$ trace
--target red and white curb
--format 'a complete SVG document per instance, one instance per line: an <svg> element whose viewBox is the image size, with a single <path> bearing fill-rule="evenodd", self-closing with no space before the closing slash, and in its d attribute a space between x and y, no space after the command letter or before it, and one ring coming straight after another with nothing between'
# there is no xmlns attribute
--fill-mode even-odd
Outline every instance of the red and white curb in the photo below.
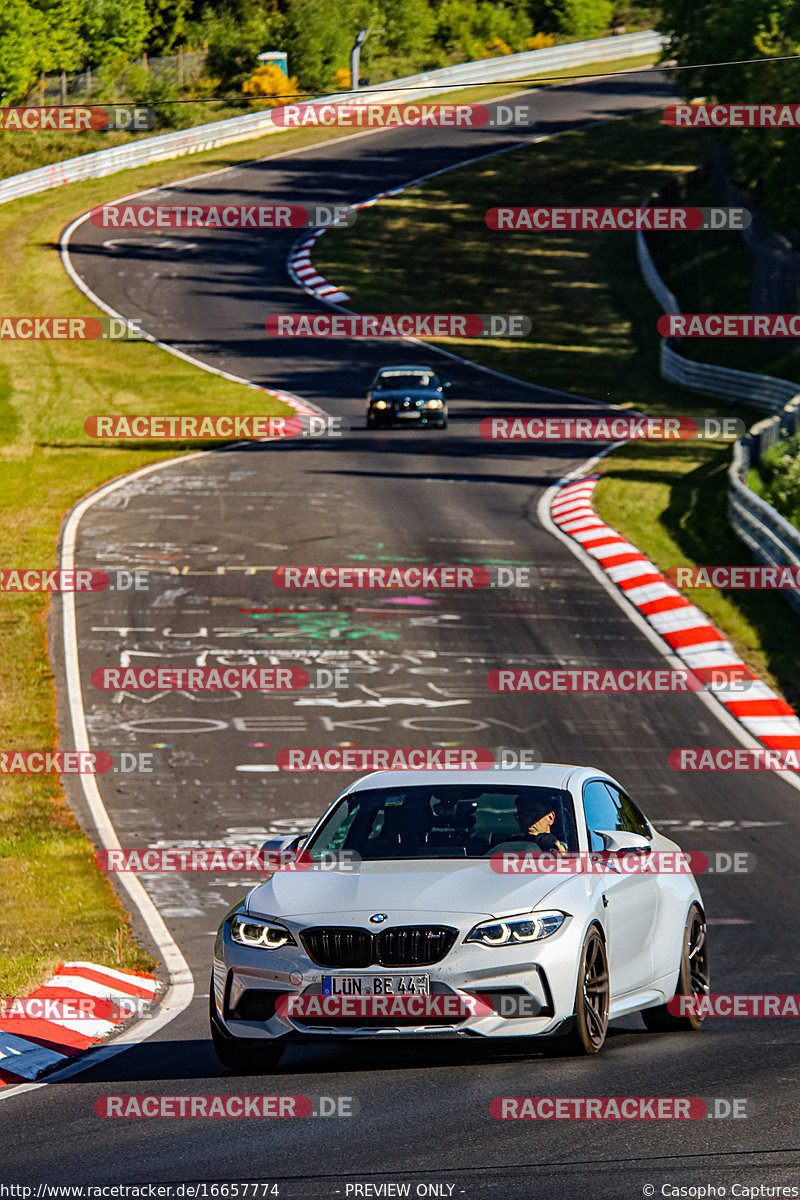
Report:
<svg viewBox="0 0 800 1200"><path fill-rule="evenodd" d="M137 1001L131 1007L139 1008L156 999L157 984L151 975L130 973L87 962L68 962L60 965L51 979L24 1000L63 1001L78 1002L88 997L92 1000L92 1015L68 1019L59 1015L47 1019L26 1015L0 1016L0 1087L34 1080L45 1071L62 1064L98 1043L125 1023L117 1014L126 1001Z"/></svg>
<svg viewBox="0 0 800 1200"><path fill-rule="evenodd" d="M789 705L750 670L704 613L684 597L633 544L627 541L598 517L591 502L599 476L588 476L566 483L555 492L550 503L550 515L553 522L562 532L580 544L584 551L597 561L609 578L639 611L674 654L693 670L735 667L753 680L745 696L737 689L715 690L715 696L751 736L759 740L766 748L779 750L800 749L800 719Z"/></svg>
<svg viewBox="0 0 800 1200"><path fill-rule="evenodd" d="M335 304L350 301L351 297L345 292L327 281L311 263L311 252L317 240L338 222L315 229L308 237L292 246L287 262L288 271L292 279L307 293L318 299ZM427 179L453 169L449 167L418 178L348 206L345 213L349 214L374 205L382 200L396 196ZM478 158L489 157L499 152L494 151Z"/></svg>
<svg viewBox="0 0 800 1200"><path fill-rule="evenodd" d="M323 410L312 403L292 394L274 389L270 388L265 390L294 409L295 415L302 417L316 416L321 417L327 417L327 415ZM268 437L260 440L277 440Z"/></svg>
<svg viewBox="0 0 800 1200"><path fill-rule="evenodd" d="M288 260L288 267L291 277L309 294L316 298L336 302L345 302L350 300L349 295L326 280L312 264L310 254L318 238L326 231L324 227L316 229L304 240L293 247Z"/></svg>

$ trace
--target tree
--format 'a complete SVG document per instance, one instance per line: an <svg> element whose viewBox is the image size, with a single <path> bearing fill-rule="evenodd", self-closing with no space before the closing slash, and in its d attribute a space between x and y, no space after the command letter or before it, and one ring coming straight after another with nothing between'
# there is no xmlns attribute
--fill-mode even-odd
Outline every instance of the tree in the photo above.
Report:
<svg viewBox="0 0 800 1200"><path fill-rule="evenodd" d="M82 62L82 45L77 28L78 0L60 0L54 3L36 3L32 0L3 0L0 10L0 94L5 104L24 99L40 72L60 69L73 70Z"/></svg>
<svg viewBox="0 0 800 1200"><path fill-rule="evenodd" d="M148 13L146 0L126 0L123 5L116 0L84 0L79 30L83 45L86 64L94 67L105 63L134 58L142 54L152 25L151 17Z"/></svg>
<svg viewBox="0 0 800 1200"><path fill-rule="evenodd" d="M174 52L175 46L184 39L191 0L146 0L146 6L151 25L147 43L147 52L156 55L168 55Z"/></svg>
<svg viewBox="0 0 800 1200"><path fill-rule="evenodd" d="M4 0L4 5L0 9L0 92L5 102L14 101L25 95L35 80L41 68L41 46L46 36L47 24L42 14L34 9L24 0Z"/></svg>
<svg viewBox="0 0 800 1200"><path fill-rule="evenodd" d="M677 73L676 82L686 97L703 95L720 103L769 104L796 104L800 81L800 67L797 62L769 61L800 54L800 0L732 0L723 8L718 8L715 0L665 0L662 27L670 42L665 55L692 69ZM730 146L747 186L755 193L775 223L784 228L800 226L800 200L796 183L800 164L800 151L795 129L744 128L719 131ZM694 64L735 63L721 68Z"/></svg>
<svg viewBox="0 0 800 1200"><path fill-rule="evenodd" d="M238 23L222 13L214 12L210 7L204 8L201 22L191 30L195 41L208 41L208 54L205 68L212 76L220 78L223 89L240 89L245 80L251 76L257 65L257 54L267 49L281 49L280 34L283 17L259 5L251 4L246 19Z"/></svg>
<svg viewBox="0 0 800 1200"><path fill-rule="evenodd" d="M610 26L613 17L614 5L610 0L528 0L528 10L531 20L537 29L552 32L558 32L573 39L587 39L593 37Z"/></svg>
<svg viewBox="0 0 800 1200"><path fill-rule="evenodd" d="M387 55L400 55L411 57L426 48L435 28L435 18L427 0L381 0L378 19L372 17L371 26L378 26L372 30L368 44L370 53L377 44Z"/></svg>
<svg viewBox="0 0 800 1200"><path fill-rule="evenodd" d="M298 75L302 87L311 91L326 92L334 86L334 71L347 65L354 38L359 29L369 26L373 12L369 0L293 0L286 12L280 38L279 48L287 52L289 68Z"/></svg>
<svg viewBox="0 0 800 1200"><path fill-rule="evenodd" d="M613 14L613 4L608 0L563 0L560 17L560 30L563 34L579 39L591 38L609 27Z"/></svg>

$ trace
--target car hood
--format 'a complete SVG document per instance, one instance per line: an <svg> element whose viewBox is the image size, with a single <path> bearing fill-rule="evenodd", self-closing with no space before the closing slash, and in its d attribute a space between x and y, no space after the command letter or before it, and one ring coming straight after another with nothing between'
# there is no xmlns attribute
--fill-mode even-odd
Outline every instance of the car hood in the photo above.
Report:
<svg viewBox="0 0 800 1200"><path fill-rule="evenodd" d="M379 911L386 912L394 924L404 914L424 914L428 919L442 913L492 917L539 906L546 897L567 883L569 877L537 875L518 876L494 872L487 859L470 863L417 860L412 863L362 862L352 869L280 871L250 893L247 900L249 913L300 920L347 916L353 918Z"/></svg>

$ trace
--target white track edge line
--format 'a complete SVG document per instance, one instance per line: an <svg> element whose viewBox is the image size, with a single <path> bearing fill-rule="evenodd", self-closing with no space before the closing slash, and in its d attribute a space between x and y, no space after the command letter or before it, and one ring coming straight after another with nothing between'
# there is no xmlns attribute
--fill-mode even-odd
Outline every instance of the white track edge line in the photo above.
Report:
<svg viewBox="0 0 800 1200"><path fill-rule="evenodd" d="M69 1065L51 1072L45 1079L0 1088L0 1102L17 1095L75 1075L146 1040L169 1023L188 1007L194 996L194 981L187 963L152 900L136 876L115 871L116 877L144 921L160 953L169 978L157 1016L140 1018L119 1032L118 1039L87 1050L69 1061ZM63 635L68 703L72 725L75 749L90 750L80 683L74 593L64 592L62 596ZM213 451L200 451L148 465L110 482L83 499L70 512L63 532L61 558L62 569L72 569L78 525L83 514L98 501L137 478L204 456ZM106 849L120 849L120 842L99 791L94 775L81 774L79 778L101 845Z"/></svg>

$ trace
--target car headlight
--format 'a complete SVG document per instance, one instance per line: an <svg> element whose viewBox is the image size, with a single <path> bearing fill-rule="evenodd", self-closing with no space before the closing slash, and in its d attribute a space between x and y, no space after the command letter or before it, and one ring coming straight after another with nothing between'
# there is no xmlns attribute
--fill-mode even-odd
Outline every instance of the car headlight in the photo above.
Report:
<svg viewBox="0 0 800 1200"><path fill-rule="evenodd" d="M384 400L378 400L374 402L374 407L378 409L385 409L389 407L389 403Z"/></svg>
<svg viewBox="0 0 800 1200"><path fill-rule="evenodd" d="M437 398L427 400L426 407L435 409L443 407L442 400Z"/></svg>
<svg viewBox="0 0 800 1200"><path fill-rule="evenodd" d="M545 912L535 912L484 922L474 927L466 937L464 942L476 942L489 946L503 946L513 944L530 942L547 938L556 932L567 918L567 914L560 911L549 911Z"/></svg>
<svg viewBox="0 0 800 1200"><path fill-rule="evenodd" d="M243 914L236 914L231 921L231 934L233 941L243 946L264 948L272 951L288 944L297 944L289 930L279 923L259 918L250 917Z"/></svg>

